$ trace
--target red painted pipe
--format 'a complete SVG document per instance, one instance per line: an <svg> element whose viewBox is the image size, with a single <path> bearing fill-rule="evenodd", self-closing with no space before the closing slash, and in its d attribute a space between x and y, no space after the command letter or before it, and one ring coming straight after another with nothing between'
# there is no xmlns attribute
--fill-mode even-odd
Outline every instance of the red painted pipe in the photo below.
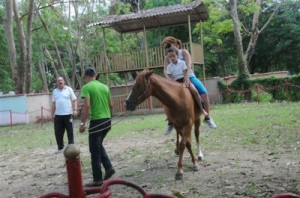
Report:
<svg viewBox="0 0 300 198"><path fill-rule="evenodd" d="M300 195L289 193L285 193L283 194L276 194L271 197L273 198L300 198Z"/></svg>
<svg viewBox="0 0 300 198"><path fill-rule="evenodd" d="M81 171L80 159L79 156L73 159L67 159L66 162L67 171L68 179L69 193L69 197L76 198L85 198L85 194L83 190L82 178Z"/></svg>
<svg viewBox="0 0 300 198"><path fill-rule="evenodd" d="M66 147L64 151L64 155L66 159L66 164L68 180L69 195L65 195L57 192L53 192L46 195L39 197L42 198L52 198L56 197L61 198L84 198L88 195L93 194L97 194L94 198L109 198L112 193L108 187L112 185L119 184L131 187L138 191L145 198L174 198L173 196L169 195L146 193L145 189L136 184L120 178L112 179L105 181L101 187L97 187L85 189L83 189L82 178L81 170L80 157L79 158L80 152L79 147L73 144L71 144Z"/></svg>
<svg viewBox="0 0 300 198"><path fill-rule="evenodd" d="M69 198L69 196L63 194L58 192L51 192L53 193L49 193L45 195L38 197L41 198Z"/></svg>

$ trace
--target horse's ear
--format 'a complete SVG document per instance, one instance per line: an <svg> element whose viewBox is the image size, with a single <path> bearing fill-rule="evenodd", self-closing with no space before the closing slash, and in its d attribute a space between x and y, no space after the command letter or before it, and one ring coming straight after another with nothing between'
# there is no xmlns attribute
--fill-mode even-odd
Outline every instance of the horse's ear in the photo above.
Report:
<svg viewBox="0 0 300 198"><path fill-rule="evenodd" d="M154 72L153 69L152 71L147 71L146 75L145 76L147 80Z"/></svg>

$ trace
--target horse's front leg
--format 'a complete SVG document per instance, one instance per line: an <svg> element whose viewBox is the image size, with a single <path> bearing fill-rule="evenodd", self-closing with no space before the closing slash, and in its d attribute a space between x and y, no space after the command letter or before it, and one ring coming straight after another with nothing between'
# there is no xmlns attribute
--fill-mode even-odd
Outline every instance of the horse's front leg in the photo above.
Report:
<svg viewBox="0 0 300 198"><path fill-rule="evenodd" d="M197 152L198 160L202 160L204 155L203 154L200 147L200 142L199 138L200 134L200 126L201 122L200 118L196 120L194 124L194 130L195 136L197 147Z"/></svg>
<svg viewBox="0 0 300 198"><path fill-rule="evenodd" d="M189 138L186 143L186 146L190 154L192 163L193 165L193 169L194 171L198 171L199 170L199 166L196 159L194 154L192 150L191 142L191 138Z"/></svg>

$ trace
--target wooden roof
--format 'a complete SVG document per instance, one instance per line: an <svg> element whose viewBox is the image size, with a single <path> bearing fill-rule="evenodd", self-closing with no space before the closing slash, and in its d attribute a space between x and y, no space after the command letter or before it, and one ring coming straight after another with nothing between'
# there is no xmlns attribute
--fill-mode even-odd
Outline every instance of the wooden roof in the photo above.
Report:
<svg viewBox="0 0 300 198"><path fill-rule="evenodd" d="M99 21L90 25L99 25L104 27L108 27L113 29L120 33L135 32L141 31L145 28L146 29L152 29L171 26L175 26L188 23L188 15L190 15L190 22L197 22L204 21L208 19L208 11L206 7L202 1L196 1L191 3L185 4L176 4L178 5L159 7L155 8L146 10L142 10L138 13L132 13L124 15L110 15L103 18Z"/></svg>

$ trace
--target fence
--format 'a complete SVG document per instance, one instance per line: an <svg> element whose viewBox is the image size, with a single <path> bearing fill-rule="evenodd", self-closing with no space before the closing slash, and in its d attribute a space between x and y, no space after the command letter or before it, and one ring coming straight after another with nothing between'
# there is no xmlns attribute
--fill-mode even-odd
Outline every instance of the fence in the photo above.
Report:
<svg viewBox="0 0 300 198"><path fill-rule="evenodd" d="M33 100L31 96L22 98L18 100L9 99L5 101L10 103L11 109L0 109L0 125L8 125L12 126L13 124L33 122L42 123L46 122L51 120L50 114L51 100L51 94L44 94L41 98ZM285 100L289 101L289 96L288 92L290 87L300 89L300 85L293 84L287 81L286 80L283 84L269 87L263 86L258 84L254 85L251 89L247 90L235 90L228 88L222 91L219 91L209 94L209 98L220 98L222 99L225 95L225 100L228 105L231 101L231 96L234 94L244 94L248 92L255 91L257 98L263 92L269 92L273 91L277 89L285 89ZM163 107L159 100L151 96L137 107L137 109L131 114L140 114L159 113L163 112ZM126 111L124 104L127 94L122 94L124 95L112 96L113 108L113 115L123 115ZM78 97L79 110L82 110L82 100ZM23 101L29 101L32 100L30 106ZM24 105L20 108L15 108L22 103ZM24 112L25 106L31 111L25 110ZM20 104L15 105L18 101ZM3 104L3 100L1 100L1 104ZM20 111L21 108L24 111Z"/></svg>
<svg viewBox="0 0 300 198"><path fill-rule="evenodd" d="M300 90L300 85L296 85L287 81L286 81L282 84L281 84L274 86L266 87L259 84L255 84L251 89L243 90L235 90L228 88L227 88L223 91L222 91L219 93L225 95L226 99L226 101L229 105L231 102L231 95L234 94L244 94L249 93L253 91L256 93L256 97L259 98L260 94L261 94L264 92L271 92L280 89L284 89L285 100L288 101L290 100L289 89L290 88L299 88Z"/></svg>

